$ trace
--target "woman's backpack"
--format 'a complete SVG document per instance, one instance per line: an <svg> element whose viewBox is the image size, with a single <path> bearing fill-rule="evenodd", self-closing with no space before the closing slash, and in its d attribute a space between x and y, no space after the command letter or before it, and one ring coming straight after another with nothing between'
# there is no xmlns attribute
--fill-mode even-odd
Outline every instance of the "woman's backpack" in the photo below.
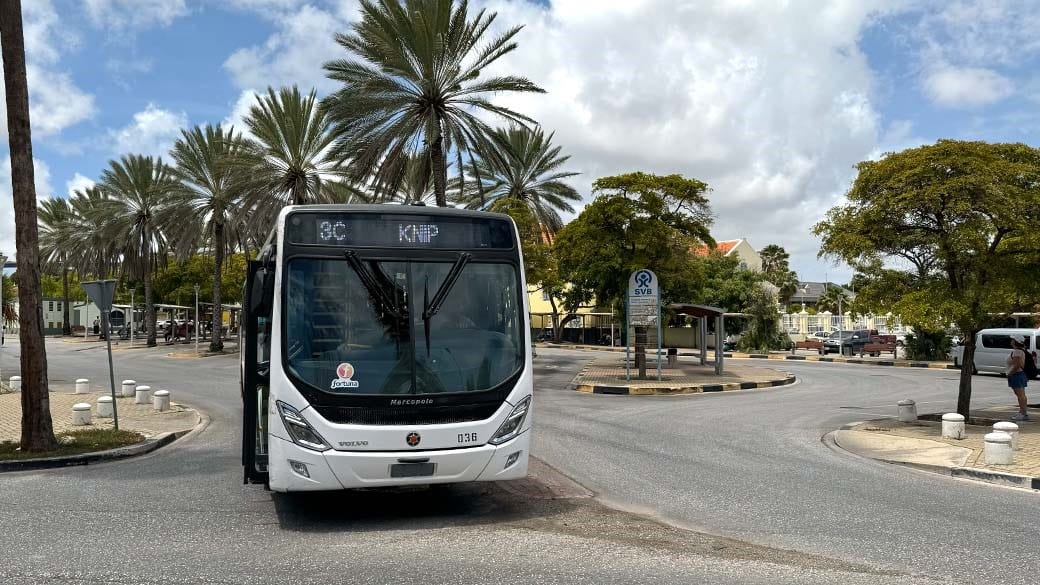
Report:
<svg viewBox="0 0 1040 585"><path fill-rule="evenodd" d="M1028 379L1036 379L1038 375L1038 369L1035 360L1031 351L1027 350L1022 350L1025 356L1023 369Z"/></svg>

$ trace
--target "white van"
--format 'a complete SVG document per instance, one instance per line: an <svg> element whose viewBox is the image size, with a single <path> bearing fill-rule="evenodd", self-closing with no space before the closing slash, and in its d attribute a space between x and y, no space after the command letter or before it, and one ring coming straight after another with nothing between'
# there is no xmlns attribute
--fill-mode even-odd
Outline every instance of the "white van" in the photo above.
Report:
<svg viewBox="0 0 1040 585"><path fill-rule="evenodd" d="M1031 352L1036 362L1040 345L1040 329L1016 328L983 329L977 334L973 373L989 373L1006 374L1006 360L1012 348L1010 339L1012 335L1024 337L1026 349ZM954 365L960 367L962 364L963 346L958 346L952 351Z"/></svg>

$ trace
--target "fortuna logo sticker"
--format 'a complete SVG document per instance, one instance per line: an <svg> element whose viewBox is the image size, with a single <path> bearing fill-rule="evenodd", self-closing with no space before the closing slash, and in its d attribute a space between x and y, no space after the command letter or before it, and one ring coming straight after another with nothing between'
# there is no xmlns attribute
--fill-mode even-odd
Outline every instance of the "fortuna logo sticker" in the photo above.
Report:
<svg viewBox="0 0 1040 585"><path fill-rule="evenodd" d="M355 372L354 367L349 363L342 363L338 365L336 370L338 379L332 381L330 389L356 388L360 385L358 382L352 379Z"/></svg>

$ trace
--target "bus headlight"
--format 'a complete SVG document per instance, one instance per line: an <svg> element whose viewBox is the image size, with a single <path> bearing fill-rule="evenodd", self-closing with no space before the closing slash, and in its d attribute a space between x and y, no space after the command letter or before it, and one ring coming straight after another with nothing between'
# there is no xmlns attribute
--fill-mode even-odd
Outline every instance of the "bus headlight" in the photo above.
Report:
<svg viewBox="0 0 1040 585"><path fill-rule="evenodd" d="M311 450L320 451L325 451L331 448L309 424L296 409L280 401L276 401L279 412L284 425L294 442L300 446Z"/></svg>
<svg viewBox="0 0 1040 585"><path fill-rule="evenodd" d="M507 442L519 434L525 420L530 410L531 396L528 396L516 405L513 410L498 430L488 442L494 445L498 445Z"/></svg>

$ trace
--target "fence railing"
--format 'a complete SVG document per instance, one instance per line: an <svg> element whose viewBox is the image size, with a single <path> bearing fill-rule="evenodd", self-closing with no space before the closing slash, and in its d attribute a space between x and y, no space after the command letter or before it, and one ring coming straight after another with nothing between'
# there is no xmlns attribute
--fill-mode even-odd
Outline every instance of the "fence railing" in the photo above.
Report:
<svg viewBox="0 0 1040 585"><path fill-rule="evenodd" d="M796 313L782 315L782 327L785 332L791 334L797 334L830 333L841 330L847 331L858 329L876 330L880 332L900 334L906 333L907 329L896 316L853 315L834 315L827 313L813 315L805 313Z"/></svg>

